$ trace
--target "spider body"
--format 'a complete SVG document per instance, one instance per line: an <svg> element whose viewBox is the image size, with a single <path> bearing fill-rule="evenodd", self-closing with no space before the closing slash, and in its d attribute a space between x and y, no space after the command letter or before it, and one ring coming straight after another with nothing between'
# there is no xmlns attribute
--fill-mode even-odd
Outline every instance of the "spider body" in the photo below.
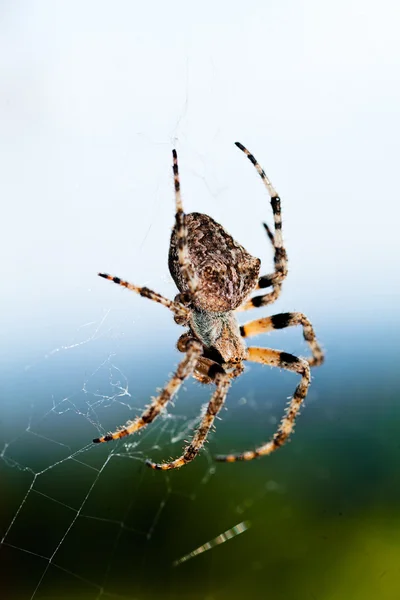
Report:
<svg viewBox="0 0 400 600"><path fill-rule="evenodd" d="M200 341L204 347L203 355L209 358L218 364L225 365L228 369L246 358L246 347L240 333L239 326L235 315L231 312L215 313L203 311L193 310L190 317L189 325L190 327L189 334Z"/></svg>
<svg viewBox="0 0 400 600"><path fill-rule="evenodd" d="M245 248L235 241L224 228L208 215L199 213L189 213L186 218L188 257L198 281L198 288L187 304L190 309L189 327L191 336L199 340L204 347L203 355L208 353L208 358L228 369L246 357L246 347L241 337L238 323L233 311L239 307L257 285L261 261L248 253ZM179 262L179 235L176 226L172 230L169 254L169 266L170 272L181 294L180 299L190 298L190 290L184 273ZM202 381L197 369L194 376Z"/></svg>
<svg viewBox="0 0 400 600"><path fill-rule="evenodd" d="M274 250L274 272L259 278L260 260L251 255L227 233L223 227L207 215L199 213L184 214L180 193L180 184L176 150L172 151L176 206L175 225L172 232L169 254L169 269L180 293L171 301L147 288L137 286L119 278L103 273L99 275L167 307L173 312L176 323L188 327L187 332L180 336L176 348L185 355L171 379L141 415L117 430L92 441L96 443L106 442L128 436L146 426L156 418L176 393L186 378L193 376L202 383L215 384L216 388L194 436L178 459L165 463L146 462L152 469L165 470L178 468L193 460L202 448L217 415L224 403L232 380L243 372L245 361L257 362L294 372L300 379L278 428L271 440L252 450L237 454L217 456L217 460L227 462L252 459L270 454L283 445L293 431L296 418L308 390L311 378L310 367L320 365L324 357L310 321L301 313L283 313L255 320L239 326L236 317L236 312L272 304L280 294L283 281L287 275L287 256L283 244L280 199L265 173L252 154L241 143L236 143L257 170L270 196L274 220L274 232L264 223L265 230ZM299 325L303 328L303 336L311 350L311 356L303 359L283 351L260 347L247 347L243 339L268 331ZM252 292L265 288L273 288L268 293L250 297Z"/></svg>
<svg viewBox="0 0 400 600"><path fill-rule="evenodd" d="M185 216L185 221L187 232L187 246L188 258L195 275L198 279L198 289L192 300L193 307L200 310L215 313L221 313L234 310L239 307L258 283L261 260L251 255L227 233L225 229L208 215L194 212ZM179 263L179 239L176 225L172 231L169 254L169 270L180 292L184 294L189 293L189 287L187 279Z"/></svg>

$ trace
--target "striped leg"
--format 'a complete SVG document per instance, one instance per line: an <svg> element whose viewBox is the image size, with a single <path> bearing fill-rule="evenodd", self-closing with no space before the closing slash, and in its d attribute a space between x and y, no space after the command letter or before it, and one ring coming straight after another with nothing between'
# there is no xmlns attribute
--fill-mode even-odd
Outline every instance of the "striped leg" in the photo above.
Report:
<svg viewBox="0 0 400 600"><path fill-rule="evenodd" d="M147 459L146 464L151 468L157 470L167 470L179 468L191 461L195 458L203 446L209 431L217 415L224 403L230 384L230 377L224 373L218 373L215 378L216 389L210 401L206 412L203 417L202 421L191 442L185 449L183 455L174 461L167 463L154 463Z"/></svg>
<svg viewBox="0 0 400 600"><path fill-rule="evenodd" d="M233 462L241 460L251 460L258 457L271 454L286 442L294 428L295 420L304 399L307 393L311 378L309 365L305 360L281 351L264 348L250 347L248 350L248 355L247 360L293 371L301 375L301 379L287 408L276 433L268 443L262 445L254 450L238 454L222 455L217 456L216 460L222 462Z"/></svg>
<svg viewBox="0 0 400 600"><path fill-rule="evenodd" d="M93 443L98 443L107 442L125 437L137 431L152 422L160 413L163 408L174 396L182 384L184 380L192 374L196 366L198 360L202 353L202 344L192 339L187 342L186 355L177 368L176 372L164 388L158 397L153 400L140 417L135 418L133 421L129 421L125 426L114 432L99 438L93 439Z"/></svg>
<svg viewBox="0 0 400 600"><path fill-rule="evenodd" d="M264 306L272 303L279 297L283 281L286 277L288 272L287 261L287 253L283 246L281 208L280 199L276 191L267 177L264 171L251 153L240 143L236 141L236 146L245 153L248 158L252 163L261 177L268 192L271 198L271 202L274 218L274 234L270 231L268 225L264 224L268 236L274 247L274 260L275 268L274 273L260 277L257 288L255 289L264 289L272 286L273 291L265 295L255 297L245 302L238 310L247 310L256 307Z"/></svg>
<svg viewBox="0 0 400 600"><path fill-rule="evenodd" d="M176 231L178 243L178 259L181 270L187 282L188 287L191 294L195 294L198 286L198 280L190 262L187 244L187 230L185 222L185 214L183 210L183 206L181 197L177 153L175 149L172 151L173 157L173 168L175 195L176 207L176 213L175 217L176 223Z"/></svg>
<svg viewBox="0 0 400 600"><path fill-rule="evenodd" d="M111 281L128 289L134 291L142 296L161 304L171 310L175 315L179 322L186 322L189 317L190 311L184 306L175 301L170 300L153 291L146 287L140 287L130 283L117 277L115 277L105 273L98 273L99 276Z"/></svg>
<svg viewBox="0 0 400 600"><path fill-rule="evenodd" d="M288 327L301 325L303 328L303 337L308 344L313 356L305 358L311 367L321 365L324 361L324 356L323 351L316 339L315 333L311 323L305 315L301 313L281 313L269 317L263 318L246 323L240 327L240 332L243 337L249 337L270 331L276 329L282 329Z"/></svg>

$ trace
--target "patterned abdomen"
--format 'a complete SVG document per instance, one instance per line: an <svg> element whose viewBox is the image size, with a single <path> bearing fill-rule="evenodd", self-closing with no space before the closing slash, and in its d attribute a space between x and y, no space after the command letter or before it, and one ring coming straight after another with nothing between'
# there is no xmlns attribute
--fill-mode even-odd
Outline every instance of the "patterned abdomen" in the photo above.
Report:
<svg viewBox="0 0 400 600"><path fill-rule="evenodd" d="M199 213L191 213L186 215L187 241L190 263L198 278L199 285L194 304L197 309L213 312L224 312L236 309L246 298L257 284L260 267L260 260L251 255L227 233L223 227L207 215ZM187 292L188 288L179 266L177 246L176 228L172 231L169 254L169 270L180 292Z"/></svg>

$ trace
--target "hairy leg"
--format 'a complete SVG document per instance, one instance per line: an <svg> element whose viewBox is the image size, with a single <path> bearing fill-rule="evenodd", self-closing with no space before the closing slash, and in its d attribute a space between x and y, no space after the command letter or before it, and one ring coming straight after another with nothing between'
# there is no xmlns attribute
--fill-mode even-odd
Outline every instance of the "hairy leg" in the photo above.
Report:
<svg viewBox="0 0 400 600"><path fill-rule="evenodd" d="M173 166L174 182L176 209L175 222L176 220L176 231L178 246L178 260L182 273L186 280L191 295L195 294L198 286L198 281L189 259L189 254L187 244L187 230L185 222L185 215L182 202L180 190L180 180L179 175L177 153L175 149L173 151Z"/></svg>
<svg viewBox="0 0 400 600"><path fill-rule="evenodd" d="M294 429L295 421L304 398L306 397L311 378L309 365L306 361L291 354L276 350L264 348L250 347L248 350L248 355L247 360L262 363L271 366L286 369L298 373L301 377L300 383L296 387L293 397L290 401L285 413L275 434L269 442L260 446L256 449L237 454L219 455L214 458L221 462L233 462L241 460L251 460L258 457L271 454L285 443Z"/></svg>
<svg viewBox="0 0 400 600"><path fill-rule="evenodd" d="M324 360L324 354L322 349L317 341L315 333L311 323L307 317L301 313L296 312L294 313L282 313L252 321L245 324L240 327L240 333L245 338L277 329L281 329L292 326L302 326L303 330L303 337L308 344L312 352L312 356L305 359L312 366L317 366L322 364Z"/></svg>
<svg viewBox="0 0 400 600"><path fill-rule="evenodd" d="M274 288L268 294L257 296L246 301L238 310L248 310L252 308L268 305L275 301L279 296L281 291L282 283L288 273L287 262L287 254L283 244L282 229L281 207L280 198L266 175L264 171L255 158L242 144L236 141L236 146L244 152L259 174L270 196L274 219L274 233L272 233L268 225L264 224L268 236L274 247L274 260L275 268L273 273L260 277L257 288L255 289Z"/></svg>
<svg viewBox="0 0 400 600"><path fill-rule="evenodd" d="M210 401L199 427L194 436L191 442L184 450L182 456L172 462L162 463L155 463L149 460L145 463L151 468L157 470L167 470L179 468L191 461L195 458L203 446L208 434L217 414L223 406L230 384L230 377L222 371L215 376L216 389Z"/></svg>
<svg viewBox="0 0 400 600"><path fill-rule="evenodd" d="M100 443L118 439L129 435L148 425L159 415L161 411L177 392L184 380L192 374L201 355L203 350L202 345L195 340L191 339L186 342L186 355L178 366L176 372L161 392L159 396L155 398L142 414L142 415L129 422L123 427L114 432L93 440L94 443Z"/></svg>
<svg viewBox="0 0 400 600"><path fill-rule="evenodd" d="M176 301L172 301L151 290L146 287L140 287L130 283L120 278L104 273L98 273L99 276L137 293L143 297L144 297L161 304L171 310L175 315L177 322L185 322L188 320L190 312L185 306Z"/></svg>

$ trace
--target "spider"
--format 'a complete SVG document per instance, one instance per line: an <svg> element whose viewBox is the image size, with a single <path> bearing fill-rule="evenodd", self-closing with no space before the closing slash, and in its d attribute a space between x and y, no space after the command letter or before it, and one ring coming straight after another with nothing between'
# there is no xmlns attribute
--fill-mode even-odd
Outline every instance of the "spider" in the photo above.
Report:
<svg viewBox="0 0 400 600"><path fill-rule="evenodd" d="M172 231L169 252L169 270L180 293L172 301L145 287L139 287L117 277L102 273L98 275L163 305L173 312L175 322L189 329L179 337L177 349L185 354L176 371L158 396L146 408L142 414L114 432L93 440L94 443L108 442L133 434L153 421L177 392L184 380L191 376L205 384L213 383L216 387L192 441L184 448L182 456L172 461L158 464L147 459L146 464L153 469L168 470L181 467L195 458L203 446L216 417L224 404L232 380L244 371L243 361L257 362L295 372L301 377L276 432L270 441L252 450L241 453L215 456L217 461L232 462L242 460L248 461L272 453L287 441L294 428L295 420L310 385L310 367L320 365L324 359L323 351L317 341L310 320L302 313L283 313L254 320L239 326L235 312L269 305L280 296L282 283L288 273L286 252L283 245L280 198L265 173L252 154L238 141L236 146L244 153L259 173L270 197L274 220L274 232L264 223L265 230L274 250L274 273L259 277L260 259L253 257L225 231L223 227L207 215L195 212L185 215L181 198L177 154L173 149L173 168L176 209L175 224ZM261 333L298 325L302 326L304 337L313 355L305 359L274 349L245 346L244 339ZM253 291L272 287L270 293L249 297Z"/></svg>

